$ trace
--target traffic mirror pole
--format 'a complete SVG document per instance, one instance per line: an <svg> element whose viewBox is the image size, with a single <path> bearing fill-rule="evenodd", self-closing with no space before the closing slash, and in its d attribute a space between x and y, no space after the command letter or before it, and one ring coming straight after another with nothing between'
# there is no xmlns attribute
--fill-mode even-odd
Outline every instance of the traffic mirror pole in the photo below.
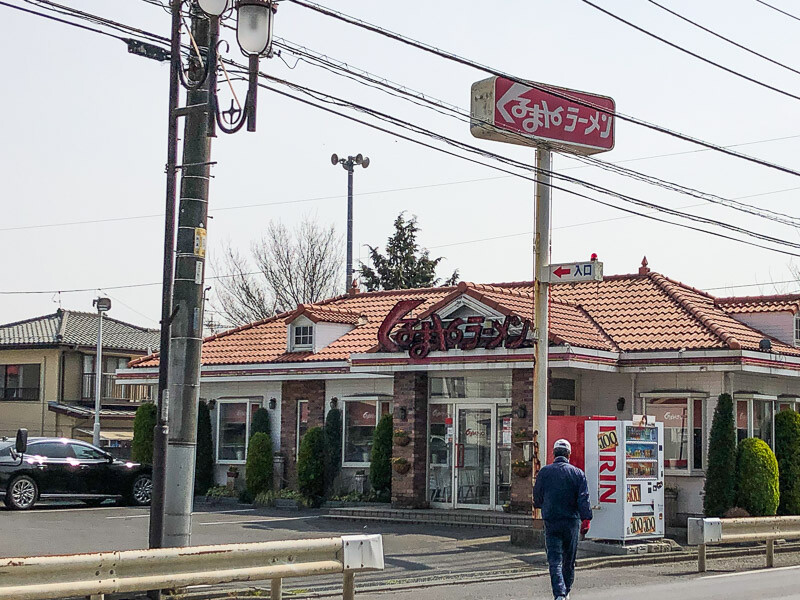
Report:
<svg viewBox="0 0 800 600"><path fill-rule="evenodd" d="M533 455L532 484L534 484L540 468L546 464L547 450L547 404L548 374L548 329L549 283L548 277L543 277L548 269L550 246L551 173L552 161L551 151L545 147L536 147L535 232L533 245L534 261L534 312L535 356L533 378ZM533 509L532 515L534 519L540 518L539 510Z"/></svg>

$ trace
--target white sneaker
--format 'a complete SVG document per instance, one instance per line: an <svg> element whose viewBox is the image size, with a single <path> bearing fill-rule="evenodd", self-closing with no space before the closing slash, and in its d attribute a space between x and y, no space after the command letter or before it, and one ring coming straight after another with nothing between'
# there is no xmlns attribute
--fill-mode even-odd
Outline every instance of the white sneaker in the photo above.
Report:
<svg viewBox="0 0 800 600"><path fill-rule="evenodd" d="M555 600L566 600L566 597L564 596L559 596L555 597Z"/></svg>

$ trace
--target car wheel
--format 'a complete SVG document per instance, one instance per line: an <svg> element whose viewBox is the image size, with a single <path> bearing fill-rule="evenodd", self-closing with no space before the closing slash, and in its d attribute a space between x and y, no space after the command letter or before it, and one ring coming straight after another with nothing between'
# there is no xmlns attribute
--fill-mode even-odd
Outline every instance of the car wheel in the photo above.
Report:
<svg viewBox="0 0 800 600"><path fill-rule="evenodd" d="M38 497L38 487L33 479L26 475L22 475L15 478L9 483L6 494L5 502L8 507L15 510L26 510L33 507Z"/></svg>
<svg viewBox="0 0 800 600"><path fill-rule="evenodd" d="M139 506L149 505L151 501L152 491L152 478L150 474L143 473L137 476L132 483L129 495L129 502L134 505Z"/></svg>

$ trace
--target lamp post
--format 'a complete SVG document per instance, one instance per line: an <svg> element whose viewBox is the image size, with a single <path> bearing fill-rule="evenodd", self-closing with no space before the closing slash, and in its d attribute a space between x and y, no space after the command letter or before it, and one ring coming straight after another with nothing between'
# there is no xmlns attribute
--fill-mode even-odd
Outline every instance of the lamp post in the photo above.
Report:
<svg viewBox="0 0 800 600"><path fill-rule="evenodd" d="M353 280L353 243L352 239L353 235L353 173L355 165L360 164L363 168L367 168L370 163L370 159L359 153L355 156L350 156L341 159L334 153L331 157L331 163L335 166L340 163L348 173L347 223L347 246L346 269L346 280L345 293L349 290Z"/></svg>
<svg viewBox="0 0 800 600"><path fill-rule="evenodd" d="M93 444L98 447L100 446L101 429L100 418L101 405L102 383L102 369L103 321L104 313L110 310L111 306L111 299L103 297L99 297L93 301L93 306L96 307L98 314L98 329L96 353L95 368L95 404L94 415L93 438Z"/></svg>
<svg viewBox="0 0 800 600"><path fill-rule="evenodd" d="M169 115L162 308L157 421L154 433L153 480L149 543L152 548L189 545L190 539L200 367L208 190L210 175L210 141L218 129L232 134L245 126L254 132L259 58L271 54L272 22L276 7L272 0L239 0L234 6L237 19L237 41L249 61L249 86L244 108L232 99L230 109L220 112L216 84L219 67L218 52L223 40L218 40L220 22L234 17L228 0L171 0L172 25L171 33ZM185 71L182 56L181 25L185 9L189 11L191 44ZM185 117L182 165L178 163L178 120ZM180 171L180 210L176 229L177 175ZM185 106L179 107L181 85L187 90ZM151 592L150 597L159 597L158 592Z"/></svg>

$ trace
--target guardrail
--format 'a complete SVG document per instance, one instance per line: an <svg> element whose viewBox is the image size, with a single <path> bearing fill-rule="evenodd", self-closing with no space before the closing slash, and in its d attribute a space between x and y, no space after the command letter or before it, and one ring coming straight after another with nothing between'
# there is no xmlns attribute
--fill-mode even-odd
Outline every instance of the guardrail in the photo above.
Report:
<svg viewBox="0 0 800 600"><path fill-rule="evenodd" d="M689 518L688 523L688 544L693 545L698 545L698 572L706 572L707 545L712 544L719 544L761 541L766 541L766 567L774 567L774 548L776 539L795 538L800 538L800 516L785 516L783 517L759 517L723 519L717 518Z"/></svg>
<svg viewBox="0 0 800 600"><path fill-rule="evenodd" d="M381 570L385 567L381 535L359 535L319 539L105 552L85 554L0 559L0 600L48 600L83 595L92 600L103 600L105 594L181 588L196 585L208 585L246 581L271 580L271 600L281 600L283 578L343 573L343 600L354 600L354 574L360 571Z"/></svg>

